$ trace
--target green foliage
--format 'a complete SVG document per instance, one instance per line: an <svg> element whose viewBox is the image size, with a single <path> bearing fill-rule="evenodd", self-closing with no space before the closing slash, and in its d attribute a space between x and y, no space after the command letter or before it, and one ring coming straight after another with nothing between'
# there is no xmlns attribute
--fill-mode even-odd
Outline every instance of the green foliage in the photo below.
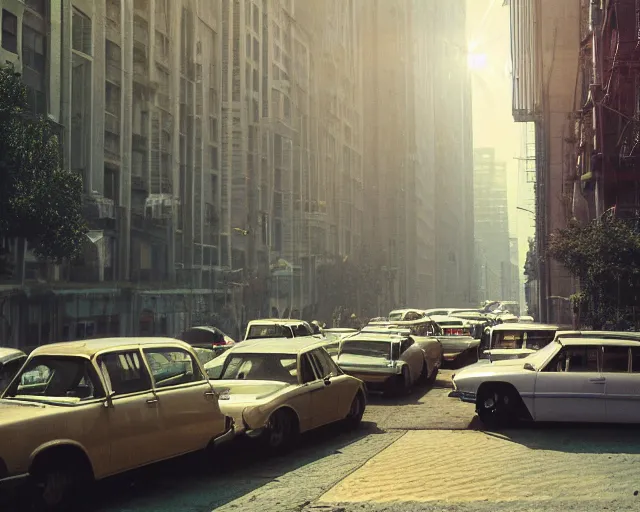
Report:
<svg viewBox="0 0 640 512"><path fill-rule="evenodd" d="M601 328L605 323L621 321L626 312L637 305L638 295L636 290L640 290L640 235L624 222L614 217L609 216L582 226L573 221L567 228L556 232L549 239L548 254L563 264L571 274L579 279L581 292L571 297L574 307L580 310L587 322L595 328Z"/></svg>
<svg viewBox="0 0 640 512"><path fill-rule="evenodd" d="M82 215L82 182L80 176L61 168L59 142L48 119L31 117L27 103L27 91L18 74L10 67L1 67L0 72L0 237L7 239L18 238L27 240L29 246L39 258L59 263L66 258L72 258L78 254L82 238L86 231Z"/></svg>

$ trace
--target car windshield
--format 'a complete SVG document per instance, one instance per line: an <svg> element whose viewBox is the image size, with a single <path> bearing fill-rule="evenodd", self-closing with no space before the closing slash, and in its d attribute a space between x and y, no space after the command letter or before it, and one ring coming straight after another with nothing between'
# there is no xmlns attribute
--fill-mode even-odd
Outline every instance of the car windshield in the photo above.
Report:
<svg viewBox="0 0 640 512"><path fill-rule="evenodd" d="M515 329L514 330L498 331L495 335L495 339L491 348L506 349L518 349L523 348L537 350L549 344L555 338L555 330L543 331L537 330L527 331Z"/></svg>
<svg viewBox="0 0 640 512"><path fill-rule="evenodd" d="M4 398L53 403L68 404L73 404L103 396L102 387L98 382L90 362L84 358L76 357L62 357L38 356L30 360L25 366L4 395Z"/></svg>
<svg viewBox="0 0 640 512"><path fill-rule="evenodd" d="M403 313L401 312L392 312L388 317L390 321L395 321L402 320L403 318Z"/></svg>
<svg viewBox="0 0 640 512"><path fill-rule="evenodd" d="M342 354L348 354L378 357L383 357L390 360L392 343L388 341L349 340L344 340L340 352Z"/></svg>
<svg viewBox="0 0 640 512"><path fill-rule="evenodd" d="M236 354L230 356L225 363L219 379L224 380L261 380L283 382L290 384L295 384L298 382L297 369L297 361L295 355L285 354Z"/></svg>
<svg viewBox="0 0 640 512"><path fill-rule="evenodd" d="M286 326L275 324L269 325L252 325L249 329L246 339L275 338L283 338L281 337L289 338L293 337L291 329Z"/></svg>
<svg viewBox="0 0 640 512"><path fill-rule="evenodd" d="M536 370L540 369L541 365L557 350L557 343L550 343L541 349L533 353L524 359L525 362L531 364Z"/></svg>

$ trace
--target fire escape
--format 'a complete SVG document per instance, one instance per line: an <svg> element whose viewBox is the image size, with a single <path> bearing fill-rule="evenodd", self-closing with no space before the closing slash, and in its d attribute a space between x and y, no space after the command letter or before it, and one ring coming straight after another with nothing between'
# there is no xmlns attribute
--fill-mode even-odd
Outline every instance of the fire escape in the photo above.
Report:
<svg viewBox="0 0 640 512"><path fill-rule="evenodd" d="M600 40L602 46L596 45L596 61L600 63L602 71L601 91L594 88L596 142L602 154L592 159L595 174L602 179L602 212L614 207L618 217L632 219L640 219L640 74L640 0L610 0L605 11Z"/></svg>

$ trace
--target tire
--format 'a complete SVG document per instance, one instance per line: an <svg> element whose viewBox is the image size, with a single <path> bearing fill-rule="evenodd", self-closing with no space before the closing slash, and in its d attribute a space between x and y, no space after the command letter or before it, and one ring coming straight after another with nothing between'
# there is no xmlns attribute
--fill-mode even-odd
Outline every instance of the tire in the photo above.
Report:
<svg viewBox="0 0 640 512"><path fill-rule="evenodd" d="M481 390L478 396L476 407L477 413L484 425L489 428L499 428L511 425L516 421L518 408L520 399L516 391L507 386L487 386Z"/></svg>
<svg viewBox="0 0 640 512"><path fill-rule="evenodd" d="M53 459L39 469L33 478L37 491L36 497L37 505L37 510L49 512L59 512L72 510L73 505L79 505L80 501L75 493L81 488L81 484L87 479L81 475L81 468L74 468L72 464L65 461Z"/></svg>
<svg viewBox="0 0 640 512"><path fill-rule="evenodd" d="M263 442L266 449L270 452L284 452L291 449L297 437L298 431L296 422L293 413L280 409L273 413L270 417L263 433Z"/></svg>
<svg viewBox="0 0 640 512"><path fill-rule="evenodd" d="M363 395L359 390L355 396L353 400L349 411L344 421L347 429L351 430L355 430L360 424L364 414L365 410L365 400Z"/></svg>
<svg viewBox="0 0 640 512"><path fill-rule="evenodd" d="M423 363L420 375L420 382L424 384L428 384L429 380L428 365L426 361L426 359Z"/></svg>
<svg viewBox="0 0 640 512"><path fill-rule="evenodd" d="M427 384L431 386L433 386L435 383L439 372L439 368L437 366L433 368L433 369L427 380Z"/></svg>
<svg viewBox="0 0 640 512"><path fill-rule="evenodd" d="M396 393L400 396L408 395L412 390L412 386L410 373L408 368L406 366L402 368L402 373L399 377L397 381L397 388Z"/></svg>

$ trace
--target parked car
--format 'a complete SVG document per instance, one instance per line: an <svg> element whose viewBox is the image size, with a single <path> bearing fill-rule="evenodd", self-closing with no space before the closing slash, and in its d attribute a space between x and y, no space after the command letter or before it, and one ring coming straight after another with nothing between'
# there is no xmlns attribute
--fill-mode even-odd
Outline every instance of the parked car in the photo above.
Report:
<svg viewBox="0 0 640 512"><path fill-rule="evenodd" d="M159 338L115 338L78 341L45 345L35 349L0 399L0 439L5 440L0 446L0 488L29 479L35 483L41 502L37 510L65 509L65 504L88 480L99 479L152 463L209 447L234 437L234 424L232 418L221 413L216 393L191 347L182 341Z"/></svg>
<svg viewBox="0 0 640 512"><path fill-rule="evenodd" d="M490 329L489 340L489 347L483 351L483 357L489 360L494 361L504 359L523 358L551 343L560 327L555 325L543 324L506 323L494 326Z"/></svg>
<svg viewBox="0 0 640 512"><path fill-rule="evenodd" d="M315 335L312 327L306 321L291 319L261 319L250 321L247 326L245 334L244 340L268 338L270 339L287 338L314 336L321 339L322 335Z"/></svg>
<svg viewBox="0 0 640 512"><path fill-rule="evenodd" d="M187 343L193 347L200 361L203 365L235 345L235 341L229 336L214 326L198 326L188 329L177 338Z"/></svg>
<svg viewBox="0 0 640 512"><path fill-rule="evenodd" d="M464 320L453 317L435 315L430 317L440 328L442 332L437 338L441 342L444 351L443 358L446 361L454 361L467 355L472 355L479 358L479 348L482 340L474 338L471 334L471 329Z"/></svg>
<svg viewBox="0 0 640 512"><path fill-rule="evenodd" d="M454 375L451 396L476 405L476 411L483 423L491 427L505 426L516 420L585 422L640 423L640 410L637 406L640 396L640 388L636 385L640 371L640 334L607 332L570 331L557 333L555 340L536 352L522 359L501 360L488 364L465 368Z"/></svg>
<svg viewBox="0 0 640 512"><path fill-rule="evenodd" d="M403 309L401 310L395 310L390 312L388 318L389 321L406 321L417 320L424 317L425 313L421 310L417 309Z"/></svg>
<svg viewBox="0 0 640 512"><path fill-rule="evenodd" d="M234 418L238 433L243 433L250 437L258 437L270 450L280 450L290 447L299 434L327 424L343 420L351 427L359 426L366 406L365 388L362 381L347 375L337 366L323 347L323 343L312 337L298 340L285 339L263 340L240 344L208 364L213 376L212 382L220 397L220 406L223 413Z"/></svg>
<svg viewBox="0 0 640 512"><path fill-rule="evenodd" d="M406 393L410 391L416 382L420 380L428 380L431 376L437 374L438 368L436 361L429 361L425 352L408 333L404 334L378 331L379 332L363 332L357 335L344 339L341 344L337 360L338 365L344 372L365 382L368 390L381 391L389 394Z"/></svg>
<svg viewBox="0 0 640 512"><path fill-rule="evenodd" d="M441 367L444 354L444 350L442 344L437 337L441 334L441 330L430 317L423 317L417 320L409 321L387 322L371 322L361 331L364 332L390 334L411 337L423 352L427 363L428 381L435 381L439 368Z"/></svg>
<svg viewBox="0 0 640 512"><path fill-rule="evenodd" d="M11 348L0 347L0 394L3 392L20 369L28 357L23 351L17 349Z"/></svg>

